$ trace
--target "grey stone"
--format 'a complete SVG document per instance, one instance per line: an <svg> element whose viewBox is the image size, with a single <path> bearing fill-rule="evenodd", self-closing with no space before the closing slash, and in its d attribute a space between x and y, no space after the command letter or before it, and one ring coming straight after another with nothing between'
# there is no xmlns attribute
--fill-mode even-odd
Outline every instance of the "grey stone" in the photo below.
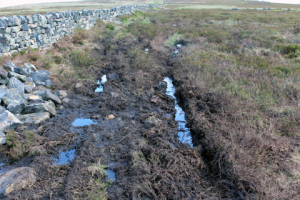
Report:
<svg viewBox="0 0 300 200"><path fill-rule="evenodd" d="M38 113L34 113L30 114L22 115L20 117L21 122L23 123L38 124L49 119L50 118L50 114L47 112L42 112Z"/></svg>
<svg viewBox="0 0 300 200"><path fill-rule="evenodd" d="M12 130L18 126L22 124L23 123L10 112L6 110L6 111L3 112L0 116L0 131L7 130Z"/></svg>
<svg viewBox="0 0 300 200"><path fill-rule="evenodd" d="M23 66L23 68L28 69L29 69L34 72L38 71L37 70L35 66L33 64L29 63L25 63Z"/></svg>
<svg viewBox="0 0 300 200"><path fill-rule="evenodd" d="M52 86L52 81L50 80L46 80L45 82L45 86L49 88Z"/></svg>
<svg viewBox="0 0 300 200"><path fill-rule="evenodd" d="M6 29L8 26L7 22L3 19L0 19L0 29Z"/></svg>
<svg viewBox="0 0 300 200"><path fill-rule="evenodd" d="M161 120L156 118L157 117L152 116L148 118L147 118L144 123L147 129L148 128L152 128L161 124L162 122Z"/></svg>
<svg viewBox="0 0 300 200"><path fill-rule="evenodd" d="M11 99L15 99L21 97L22 99L22 96L19 92L17 88L12 88L10 89L2 88L0 89L6 89L6 92L5 96L3 96Z"/></svg>
<svg viewBox="0 0 300 200"><path fill-rule="evenodd" d="M7 94L8 90L5 88L0 88L0 102L1 104L1 99Z"/></svg>
<svg viewBox="0 0 300 200"><path fill-rule="evenodd" d="M8 83L8 79L6 79L0 78L0 84L5 85Z"/></svg>
<svg viewBox="0 0 300 200"><path fill-rule="evenodd" d="M38 90L34 91L35 96L36 95L43 96L46 91L46 89L40 89L42 90Z"/></svg>
<svg viewBox="0 0 300 200"><path fill-rule="evenodd" d="M7 106L7 110L14 114L18 114L22 112L21 111L25 108L25 105L23 99L19 99L17 100L11 100Z"/></svg>
<svg viewBox="0 0 300 200"><path fill-rule="evenodd" d="M42 96L44 100L48 101L49 100L53 101L55 104L61 104L61 100L56 95L52 94L50 90L48 90L44 92L43 96Z"/></svg>
<svg viewBox="0 0 300 200"><path fill-rule="evenodd" d="M14 88L18 89L19 92L22 96L24 93L24 84L14 77L12 78L10 78L8 83L8 87L9 89Z"/></svg>
<svg viewBox="0 0 300 200"><path fill-rule="evenodd" d="M15 63L9 62L8 62L4 64L3 68L6 70L13 72L14 71L14 67L17 67L13 64Z"/></svg>
<svg viewBox="0 0 300 200"><path fill-rule="evenodd" d="M30 75L31 71L30 69L21 67L15 67L14 70L14 72L28 77Z"/></svg>
<svg viewBox="0 0 300 200"><path fill-rule="evenodd" d="M83 84L81 83L76 83L75 88L79 88L83 86Z"/></svg>
<svg viewBox="0 0 300 200"><path fill-rule="evenodd" d="M56 108L54 102L50 100L48 100L47 103L55 109Z"/></svg>
<svg viewBox="0 0 300 200"><path fill-rule="evenodd" d="M6 47L8 46L2 48L2 53L8 53L10 51L10 47ZM9 55L10 57L10 52Z"/></svg>
<svg viewBox="0 0 300 200"><path fill-rule="evenodd" d="M12 192L16 190L20 190L23 188L36 182L36 173L34 169L29 167L20 167L15 169L14 169L5 173L0 175L0 194L3 196L5 196Z"/></svg>
<svg viewBox="0 0 300 200"><path fill-rule="evenodd" d="M28 101L35 100L41 100L42 101L43 100L41 96L36 95L32 94L24 94L24 99Z"/></svg>
<svg viewBox="0 0 300 200"><path fill-rule="evenodd" d="M25 82L26 80L26 76L13 72L8 72L8 77L11 78L15 77L16 78L21 81Z"/></svg>
<svg viewBox="0 0 300 200"><path fill-rule="evenodd" d="M3 107L1 106L0 106L0 114L1 114L7 110Z"/></svg>
<svg viewBox="0 0 300 200"><path fill-rule="evenodd" d="M51 117L56 115L56 111L53 107L50 102L46 102L44 103L34 103L27 105L23 111L22 110L22 114L26 114L42 112L49 112Z"/></svg>
<svg viewBox="0 0 300 200"><path fill-rule="evenodd" d="M29 28L27 24L23 24L22 23L21 28L23 31L28 31Z"/></svg>
<svg viewBox="0 0 300 200"><path fill-rule="evenodd" d="M45 82L41 82L37 81L36 83L35 81L36 86L43 86L44 87L46 85Z"/></svg>
<svg viewBox="0 0 300 200"><path fill-rule="evenodd" d="M30 85L34 85L33 79L31 77L27 77L25 83L23 84Z"/></svg>
<svg viewBox="0 0 300 200"><path fill-rule="evenodd" d="M11 50L10 52L11 56L15 55L19 52L16 50ZM14 44L14 46L15 46L15 45Z"/></svg>
<svg viewBox="0 0 300 200"><path fill-rule="evenodd" d="M24 85L25 94L26 93L31 93L35 87L36 86L30 85Z"/></svg>
<svg viewBox="0 0 300 200"><path fill-rule="evenodd" d="M65 104L66 104L70 102L70 99L69 98L65 98L61 101Z"/></svg>
<svg viewBox="0 0 300 200"><path fill-rule="evenodd" d="M5 79L7 79L7 71L5 71L1 66L0 69L0 78Z"/></svg>
<svg viewBox="0 0 300 200"><path fill-rule="evenodd" d="M56 91L55 95L59 97L61 99L66 98L64 97L68 96L67 92L66 92L63 90L59 90L57 91Z"/></svg>
<svg viewBox="0 0 300 200"><path fill-rule="evenodd" d="M44 73L34 72L32 73L31 74L31 78L32 78L34 83L39 84L37 83L41 84L39 83L45 83L46 80L51 79L51 77Z"/></svg>
<svg viewBox="0 0 300 200"><path fill-rule="evenodd" d="M110 93L113 98L115 98L119 97L119 93L113 92Z"/></svg>

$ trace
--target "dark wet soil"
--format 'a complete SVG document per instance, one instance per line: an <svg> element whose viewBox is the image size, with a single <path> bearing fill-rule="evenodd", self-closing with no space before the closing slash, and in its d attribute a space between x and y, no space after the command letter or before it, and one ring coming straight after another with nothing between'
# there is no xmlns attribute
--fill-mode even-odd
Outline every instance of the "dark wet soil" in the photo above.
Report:
<svg viewBox="0 0 300 200"><path fill-rule="evenodd" d="M63 105L64 109L58 111L58 115L46 122L36 125L30 125L26 127L48 140L43 146L47 151L47 155L26 157L10 165L11 168L22 166L28 166L34 168L37 174L37 182L21 190L10 193L6 199L91 199L91 193L105 189L98 182L109 182L107 189L107 198L112 200L119 199L217 199L225 198L238 199L246 199L247 193L227 177L223 184L216 186L215 183L220 182L210 175L210 165L208 160L202 156L205 149L199 141L204 138L198 137L191 142L190 130L186 125L192 121L190 113L185 117L176 120L175 116L179 114L175 107L179 102L167 93L167 84L162 82L165 77L173 76L171 66L166 65L168 57L158 58L155 63L160 67L143 72L125 69L117 66L118 62L109 57L111 63L102 68L102 72L96 68L92 73L102 76L104 70L108 81L104 84L103 92L95 92L95 84L91 81L84 82L82 87L69 91L70 102ZM91 173L88 168L100 162L106 166L107 177L97 173ZM156 118L159 122L152 128L147 128L144 123L148 117ZM181 105L181 113L188 107ZM181 135L178 138L178 128ZM175 80L178 84L181 80ZM184 103L188 103L187 98Z"/></svg>

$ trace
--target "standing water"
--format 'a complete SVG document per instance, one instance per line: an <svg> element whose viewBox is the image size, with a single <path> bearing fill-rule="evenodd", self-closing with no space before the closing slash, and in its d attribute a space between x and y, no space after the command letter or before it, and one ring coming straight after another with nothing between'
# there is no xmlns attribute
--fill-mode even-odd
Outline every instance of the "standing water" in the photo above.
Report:
<svg viewBox="0 0 300 200"><path fill-rule="evenodd" d="M103 84L107 82L107 78L106 75L103 75L100 82L100 80L97 81L97 84L98 86L95 90L95 92L103 92Z"/></svg>
<svg viewBox="0 0 300 200"><path fill-rule="evenodd" d="M192 138L190 129L186 127L187 122L186 121L185 117L185 113L183 110L183 106L181 102L175 97L175 92L176 90L172 82L173 81L172 78L166 76L164 80L167 84L166 94L173 97L175 100L175 110L176 108L175 120L178 121L178 126L179 124L178 131L178 136L179 140L183 143L187 143L192 147L193 147Z"/></svg>
<svg viewBox="0 0 300 200"><path fill-rule="evenodd" d="M94 122L92 121L94 120L82 118L76 118L74 122L73 121L72 125L75 126L79 127L93 124L97 124Z"/></svg>
<svg viewBox="0 0 300 200"><path fill-rule="evenodd" d="M115 180L115 172L114 171L110 169L107 169L105 170L107 174L107 180L111 181L112 182L116 181ZM114 163L113 162L109 164L109 167L113 167Z"/></svg>
<svg viewBox="0 0 300 200"><path fill-rule="evenodd" d="M75 149L72 149L68 151L64 151L59 154L54 160L56 165L68 164L69 163L75 158Z"/></svg>

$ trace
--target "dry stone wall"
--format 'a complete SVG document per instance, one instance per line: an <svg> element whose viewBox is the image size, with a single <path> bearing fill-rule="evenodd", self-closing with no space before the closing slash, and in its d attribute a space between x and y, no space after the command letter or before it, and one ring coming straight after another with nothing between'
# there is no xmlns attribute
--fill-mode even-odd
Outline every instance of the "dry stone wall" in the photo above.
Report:
<svg viewBox="0 0 300 200"><path fill-rule="evenodd" d="M42 15L38 14L26 16L0 17L0 56L9 55L19 52L30 47L35 48L41 47L42 48L48 47L66 35L72 34L76 28L88 29L94 25L98 19L103 20L114 20L117 16L129 14L137 10L146 11L154 7L159 7L162 5L129 5L127 6L123 6L110 9L88 10L59 12L53 12Z"/></svg>

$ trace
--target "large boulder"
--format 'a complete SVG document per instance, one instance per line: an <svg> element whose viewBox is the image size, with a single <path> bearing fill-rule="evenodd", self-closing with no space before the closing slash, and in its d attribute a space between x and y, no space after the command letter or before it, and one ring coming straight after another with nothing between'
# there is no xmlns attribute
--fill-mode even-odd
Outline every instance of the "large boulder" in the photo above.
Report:
<svg viewBox="0 0 300 200"><path fill-rule="evenodd" d="M23 68L31 70L32 72L36 72L37 70L35 66L33 64L29 63L25 63L23 66Z"/></svg>
<svg viewBox="0 0 300 200"><path fill-rule="evenodd" d="M0 194L5 196L12 192L12 191L19 190L23 188L36 182L36 173L34 169L29 167L21 167L12 170L0 175Z"/></svg>
<svg viewBox="0 0 300 200"><path fill-rule="evenodd" d="M35 83L34 83L32 78L31 77L27 77L25 83L24 84L24 88L26 93L31 93L36 86Z"/></svg>
<svg viewBox="0 0 300 200"><path fill-rule="evenodd" d="M42 96L44 100L48 101L49 100L53 101L55 104L61 104L61 100L56 95L52 94L50 90L46 90Z"/></svg>
<svg viewBox="0 0 300 200"><path fill-rule="evenodd" d="M10 78L7 86L9 89L15 88L18 89L19 93L19 94L23 95L25 90L24 89L24 84L16 78L14 77L12 78Z"/></svg>
<svg viewBox="0 0 300 200"><path fill-rule="evenodd" d="M46 112L50 113L50 116L55 116L56 114L55 106L54 108L53 105L49 102L32 102L23 109L22 114L29 114L33 113Z"/></svg>
<svg viewBox="0 0 300 200"><path fill-rule="evenodd" d="M30 69L21 67L15 67L14 70L14 72L22 75L27 76L25 77L29 76L32 71Z"/></svg>
<svg viewBox="0 0 300 200"><path fill-rule="evenodd" d="M13 78L14 77L23 82L25 82L27 77L23 75L13 72L8 72L8 76L9 78Z"/></svg>
<svg viewBox="0 0 300 200"><path fill-rule="evenodd" d="M0 131L7 130L12 130L18 126L22 124L23 123L10 112L6 110L6 111L3 112L0 116Z"/></svg>
<svg viewBox="0 0 300 200"><path fill-rule="evenodd" d="M13 72L15 67L17 67L13 64L15 63L9 62L8 62L4 64L3 68L6 70Z"/></svg>
<svg viewBox="0 0 300 200"><path fill-rule="evenodd" d="M21 113L21 111L25 108L25 104L22 98L21 99L15 100L10 101L8 105L7 106L7 110L13 113L13 114L17 114Z"/></svg>
<svg viewBox="0 0 300 200"><path fill-rule="evenodd" d="M34 113L30 114L22 115L19 118L21 121L23 123L38 124L49 119L50 117L50 116L49 112L42 112L38 113Z"/></svg>
<svg viewBox="0 0 300 200"><path fill-rule="evenodd" d="M32 73L31 74L31 78L32 78L34 83L38 84L43 83L45 84L46 80L51 79L51 77L44 73L34 72Z"/></svg>
<svg viewBox="0 0 300 200"><path fill-rule="evenodd" d="M12 89L8 89L7 88L6 93L2 98L2 99L4 102L4 104L8 105L8 103L12 100L17 100L23 97L19 92L20 91L16 88L10 88ZM3 94L5 93L5 89L3 89ZM0 90L2 90L1 88ZM8 102L7 100L8 98Z"/></svg>

